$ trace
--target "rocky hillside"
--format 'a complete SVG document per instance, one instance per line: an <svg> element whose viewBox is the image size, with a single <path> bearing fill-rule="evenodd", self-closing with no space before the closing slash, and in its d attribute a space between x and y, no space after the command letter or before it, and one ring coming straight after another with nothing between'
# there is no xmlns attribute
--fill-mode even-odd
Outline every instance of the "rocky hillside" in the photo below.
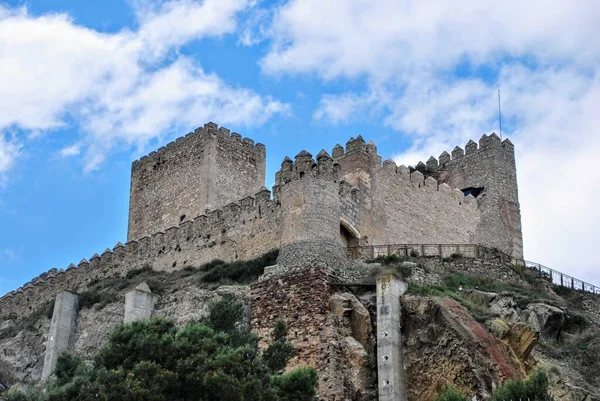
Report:
<svg viewBox="0 0 600 401"><path fill-rule="evenodd" d="M376 305L374 279L381 272L392 272L409 282L408 293L402 297L402 336L407 372L409 400L430 401L448 384L470 397L489 398L495 388L508 379L522 379L541 367L548 373L554 399L569 401L600 400L600 297L554 286L544 278L495 261L481 262L457 257L443 260L424 258L385 258L367 263L355 264L344 269L344 278L330 285L329 326L324 329L337 331L329 337L343 358L344 370L324 373L344 383L346 391L342 400L377 400L376 339ZM172 320L179 326L205 315L209 303L228 292L247 302L250 285L273 259L272 257L252 266L226 266L217 262L197 268L187 268L173 273L157 272L146 266L129 271L127 275L92 281L80 290L80 308L76 334L72 352L88 358L105 342L109 332L123 319L125 292L143 282L160 297L154 314ZM0 316L0 391L19 383L23 386L36 384L40 379L52 305L48 304L26 317Z"/></svg>
<svg viewBox="0 0 600 401"><path fill-rule="evenodd" d="M407 366L409 396L410 400L430 400L446 385L452 385L467 395L488 398L495 387L507 379L523 378L537 369L544 369L549 375L552 393L556 400L585 400L600 399L600 302L600 296L552 285L547 278L497 262L483 262L460 258L443 260L435 259L416 259L405 261L391 257L354 267L357 273L361 272L366 279L387 270L405 278L409 285L408 294L403 297L403 337Z"/></svg>

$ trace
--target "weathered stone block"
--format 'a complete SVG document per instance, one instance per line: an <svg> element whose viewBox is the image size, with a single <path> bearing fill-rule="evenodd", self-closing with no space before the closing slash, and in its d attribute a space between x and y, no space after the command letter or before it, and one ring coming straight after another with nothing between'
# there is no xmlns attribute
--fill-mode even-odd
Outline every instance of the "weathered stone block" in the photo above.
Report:
<svg viewBox="0 0 600 401"><path fill-rule="evenodd" d="M78 311L78 295L68 291L62 291L56 297L51 324L46 345L46 349L42 374L42 380L46 380L54 371L58 357L63 352L68 350L72 342L76 327Z"/></svg>
<svg viewBox="0 0 600 401"><path fill-rule="evenodd" d="M129 323L136 320L150 319L154 310L154 307L157 301L157 296L151 292L150 288L148 287L146 283L142 283L133 290L126 294L124 323Z"/></svg>

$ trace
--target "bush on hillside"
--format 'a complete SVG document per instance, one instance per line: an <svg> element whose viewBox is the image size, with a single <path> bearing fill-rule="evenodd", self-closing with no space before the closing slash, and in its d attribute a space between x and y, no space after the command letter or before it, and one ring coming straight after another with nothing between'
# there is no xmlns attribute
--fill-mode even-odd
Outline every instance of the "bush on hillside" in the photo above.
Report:
<svg viewBox="0 0 600 401"><path fill-rule="evenodd" d="M111 334L107 343L95 356L93 364L88 364L77 357L66 354L59 356L54 378L50 383L46 392L7 396L6 400L13 401L137 401L141 400L156 401L208 400L215 401L313 401L316 394L317 375L315 370L310 368L298 369L285 374L281 373L291 355L287 352L272 353L280 358L274 368L258 347L258 338L239 324L243 312L242 304L228 297L211 305L208 317L203 320L189 323L183 328L176 328L172 322L159 318L119 325ZM284 324L278 322L274 335L277 340L291 348L285 339L286 328Z"/></svg>
<svg viewBox="0 0 600 401"><path fill-rule="evenodd" d="M278 250L274 250L252 260L246 261L237 261L229 263L223 263L217 264L214 261L207 265L201 267L201 269L207 271L205 275L201 277L201 281L206 283L225 282L233 282L243 284L252 282L257 280L259 276L264 273L264 268L275 264L278 256Z"/></svg>
<svg viewBox="0 0 600 401"><path fill-rule="evenodd" d="M535 401L552 401L552 398L548 391L549 383L547 374L543 370L538 370L525 380L510 380L504 383L495 390L490 401L526 400Z"/></svg>
<svg viewBox="0 0 600 401"><path fill-rule="evenodd" d="M490 401L516 401L520 400L539 401L552 401L553 399L548 391L549 383L547 374L541 370L537 370L530 377L524 380L510 380L497 387L493 393ZM441 393L434 398L435 401L468 401L469 398L454 388L450 386L442 389Z"/></svg>
<svg viewBox="0 0 600 401"><path fill-rule="evenodd" d="M444 386L439 394L434 397L434 401L469 401L468 397L463 394L452 386Z"/></svg>

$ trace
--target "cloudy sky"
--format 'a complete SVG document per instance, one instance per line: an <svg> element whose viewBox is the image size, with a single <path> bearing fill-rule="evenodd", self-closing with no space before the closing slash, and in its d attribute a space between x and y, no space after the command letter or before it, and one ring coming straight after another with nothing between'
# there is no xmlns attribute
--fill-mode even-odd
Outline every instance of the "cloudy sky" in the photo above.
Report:
<svg viewBox="0 0 600 401"><path fill-rule="evenodd" d="M305 149L315 153L360 134L376 143L382 156L409 165L497 130L497 87L502 88L503 134L515 142L526 258L600 285L597 250L600 244L600 208L592 206L600 196L600 179L595 171L600 152L600 2L593 0L546 1L426 0L294 0L273 2L254 0L113 0L91 1L61 0L0 1L0 294L15 288L44 270L65 267L126 239L130 161L210 120L268 145L268 184L283 157Z"/></svg>

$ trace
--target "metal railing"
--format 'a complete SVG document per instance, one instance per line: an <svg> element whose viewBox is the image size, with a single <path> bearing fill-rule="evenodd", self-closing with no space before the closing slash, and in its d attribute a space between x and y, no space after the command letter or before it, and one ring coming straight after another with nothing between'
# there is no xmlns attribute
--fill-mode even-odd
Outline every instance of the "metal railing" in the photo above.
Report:
<svg viewBox="0 0 600 401"><path fill-rule="evenodd" d="M600 287L596 286L540 264L522 259L518 259L498 250L475 244L395 244L391 245L356 246L347 248L348 256L354 260L364 260L375 259L380 256L394 255L404 257L428 257L451 258L455 256L483 260L497 260L519 266L523 266L535 272L541 277L550 281L555 285L596 294L600 294Z"/></svg>

